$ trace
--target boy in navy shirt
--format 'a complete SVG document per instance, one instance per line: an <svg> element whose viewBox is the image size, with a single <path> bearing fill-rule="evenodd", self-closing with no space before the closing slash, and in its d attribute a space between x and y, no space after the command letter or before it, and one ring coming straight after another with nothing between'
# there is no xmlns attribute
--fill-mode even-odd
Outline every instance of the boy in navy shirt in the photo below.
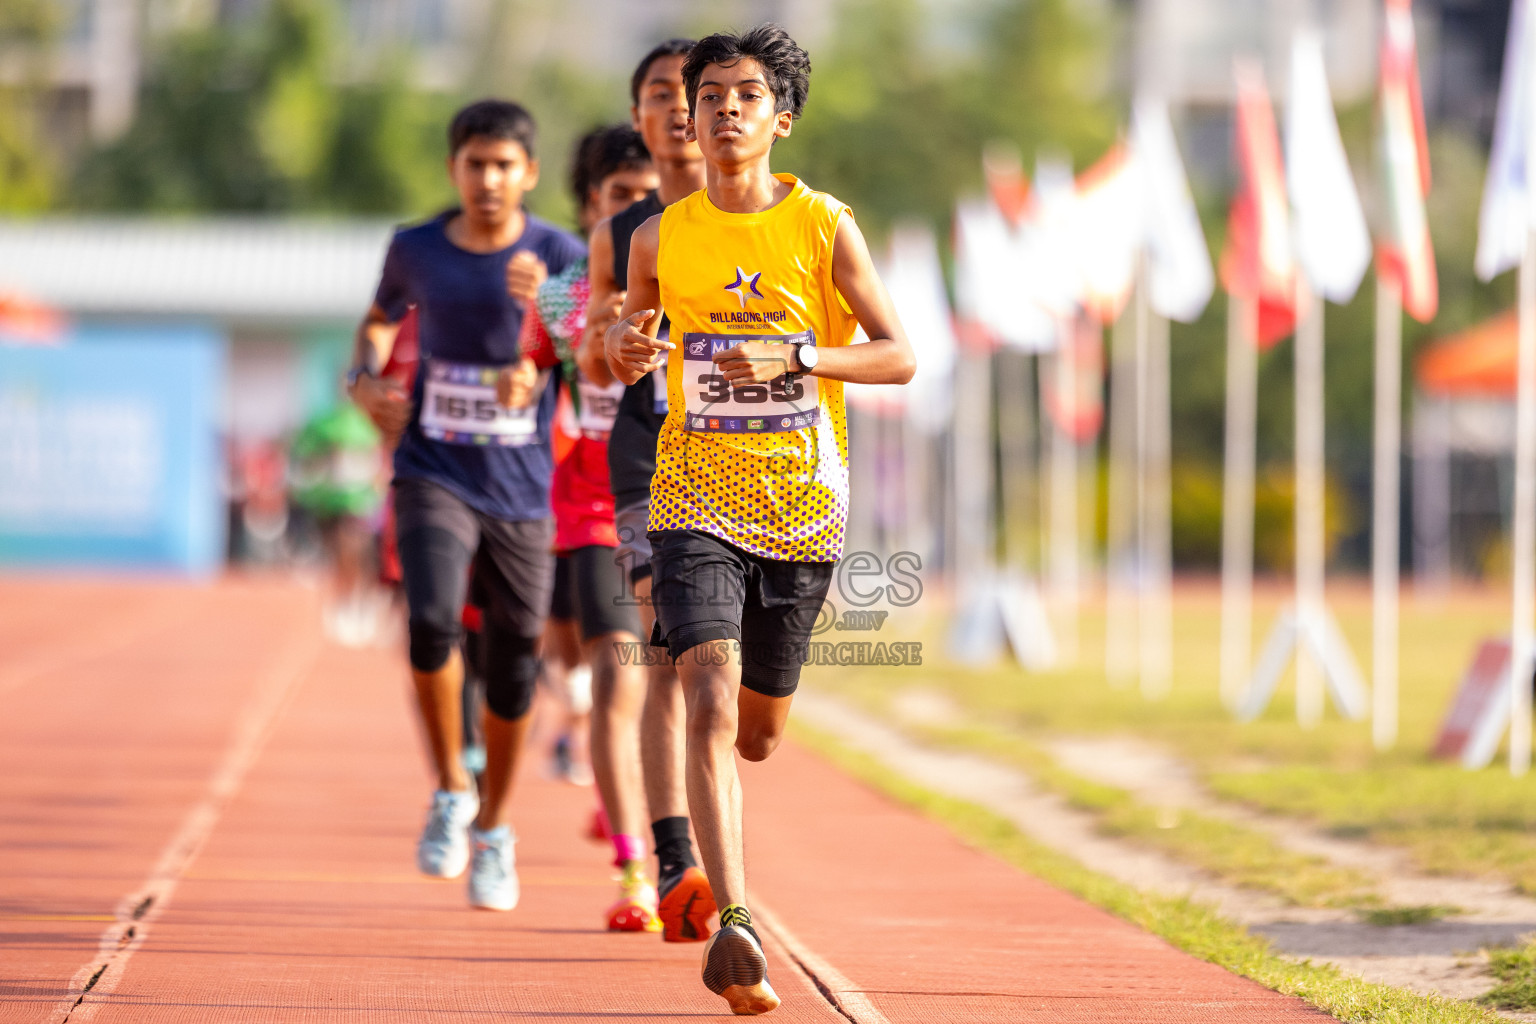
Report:
<svg viewBox="0 0 1536 1024"><path fill-rule="evenodd" d="M460 110L450 125L448 169L462 205L419 225L398 230L389 247L375 300L358 331L355 364L348 376L349 393L389 437L396 437L394 496L400 556L409 611L409 661L439 783L417 851L418 867L429 876L456 877L470 865L469 899L477 907L509 911L519 900L506 803L526 730L538 666L537 651L552 588L551 425L556 398L551 385L524 409L509 410L496 402L497 379L516 372L523 312L544 279L585 255L580 240L524 212L521 198L538 183L535 121L517 104L487 99ZM484 619L485 734L487 762L479 795L461 760L461 692L460 613L472 569L478 590L487 595ZM389 351L396 327L411 305L418 310L421 363L411 395L377 374Z"/></svg>

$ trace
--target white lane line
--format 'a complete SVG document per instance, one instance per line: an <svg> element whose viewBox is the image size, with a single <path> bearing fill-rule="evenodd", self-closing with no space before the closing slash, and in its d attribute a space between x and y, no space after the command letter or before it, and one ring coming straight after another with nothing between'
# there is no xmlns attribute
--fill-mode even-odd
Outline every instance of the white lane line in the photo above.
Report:
<svg viewBox="0 0 1536 1024"><path fill-rule="evenodd" d="M220 762L210 777L205 794L190 810L164 849L142 886L125 897L116 908L114 922L102 932L97 955L73 976L67 996L48 1017L48 1024L76 1024L90 1019L118 984L134 952L142 945L152 922L164 911L180 881L210 835L225 807L237 792L270 735L274 725L321 653L320 637L308 631L299 640L286 647L271 668L262 676L237 719L236 730Z"/></svg>
<svg viewBox="0 0 1536 1024"><path fill-rule="evenodd" d="M856 987L854 983L808 946L797 936L754 894L750 899L754 923L762 926L788 953L803 972L807 974L826 999L845 1017L856 1024L891 1024L888 1020L873 1004L863 990Z"/></svg>

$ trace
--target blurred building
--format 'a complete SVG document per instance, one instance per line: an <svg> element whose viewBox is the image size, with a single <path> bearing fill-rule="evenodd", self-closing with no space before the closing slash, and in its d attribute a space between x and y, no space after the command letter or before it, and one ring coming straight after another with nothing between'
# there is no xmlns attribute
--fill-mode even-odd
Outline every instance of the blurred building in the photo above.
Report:
<svg viewBox="0 0 1536 1024"><path fill-rule="evenodd" d="M392 228L389 222L224 218L197 220L44 217L0 222L0 280L4 287L63 314L71 328L58 344L18 346L0 338L0 563L167 567L206 573L223 561L226 535L232 557L281 560L288 526L286 452L302 423L339 401L357 323L369 304Z"/></svg>
<svg viewBox="0 0 1536 1024"><path fill-rule="evenodd" d="M223 404L225 434L238 441L284 438L308 417L336 400L357 323L370 302L392 227L387 221L348 222L254 218L167 219L46 217L0 222L0 282L82 324L194 324L212 327L228 340L228 373Z"/></svg>

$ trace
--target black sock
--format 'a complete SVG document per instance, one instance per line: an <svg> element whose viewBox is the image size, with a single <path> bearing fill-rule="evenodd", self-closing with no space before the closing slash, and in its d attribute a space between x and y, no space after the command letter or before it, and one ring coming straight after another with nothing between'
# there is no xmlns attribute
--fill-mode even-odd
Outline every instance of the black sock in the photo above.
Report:
<svg viewBox="0 0 1536 1024"><path fill-rule="evenodd" d="M690 838L688 817L675 816L654 821L652 827L654 845L659 863L658 880L678 874L687 868L697 866Z"/></svg>

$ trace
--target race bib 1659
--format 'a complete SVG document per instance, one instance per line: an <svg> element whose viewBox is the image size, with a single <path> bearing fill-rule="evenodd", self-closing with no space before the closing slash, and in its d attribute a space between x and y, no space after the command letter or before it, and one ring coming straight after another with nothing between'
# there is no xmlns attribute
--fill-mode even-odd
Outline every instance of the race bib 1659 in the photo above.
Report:
<svg viewBox="0 0 1536 1024"><path fill-rule="evenodd" d="M497 402L495 385L498 367L430 360L426 362L423 395L419 421L422 432L427 438L452 444L514 446L531 444L537 440L537 400L520 410L507 410Z"/></svg>

